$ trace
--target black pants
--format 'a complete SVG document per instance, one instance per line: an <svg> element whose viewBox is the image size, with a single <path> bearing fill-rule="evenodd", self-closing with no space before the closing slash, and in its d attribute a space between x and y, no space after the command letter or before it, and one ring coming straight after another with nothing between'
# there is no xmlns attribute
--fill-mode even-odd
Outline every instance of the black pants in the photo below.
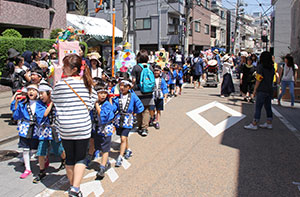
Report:
<svg viewBox="0 0 300 197"><path fill-rule="evenodd" d="M85 159L89 141L89 139L79 140L66 140L62 139L62 143L66 154L66 165L74 165L78 163L82 163L83 164L85 163L84 160Z"/></svg>

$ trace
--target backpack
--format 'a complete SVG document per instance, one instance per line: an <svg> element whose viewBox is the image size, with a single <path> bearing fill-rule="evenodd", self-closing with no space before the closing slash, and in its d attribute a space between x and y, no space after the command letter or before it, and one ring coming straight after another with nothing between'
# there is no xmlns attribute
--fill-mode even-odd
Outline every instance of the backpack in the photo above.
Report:
<svg viewBox="0 0 300 197"><path fill-rule="evenodd" d="M145 65L141 64L138 65L142 68L142 70L140 78L140 84L139 84L141 92L144 93L149 93L153 92L153 90L155 86L155 78L153 73L150 69L149 64Z"/></svg>
<svg viewBox="0 0 300 197"><path fill-rule="evenodd" d="M20 89L22 89L25 85L24 80L25 80L23 76L26 74L26 71L23 70L19 73L14 73L13 75L12 84L13 82L12 87L13 92L15 92Z"/></svg>

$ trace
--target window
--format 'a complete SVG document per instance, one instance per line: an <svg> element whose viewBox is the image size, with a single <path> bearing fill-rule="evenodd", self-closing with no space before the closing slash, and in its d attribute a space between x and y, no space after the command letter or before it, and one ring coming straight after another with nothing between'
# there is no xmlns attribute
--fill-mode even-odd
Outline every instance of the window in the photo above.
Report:
<svg viewBox="0 0 300 197"><path fill-rule="evenodd" d="M211 38L216 38L216 27L215 26L211 26Z"/></svg>
<svg viewBox="0 0 300 197"><path fill-rule="evenodd" d="M168 19L168 34L178 34L179 20L179 18L174 18L176 17L169 16Z"/></svg>
<svg viewBox="0 0 300 197"><path fill-rule="evenodd" d="M191 24L189 27L189 33L188 31L190 37L191 35L192 37L193 31L193 26ZM191 22L193 19L191 16L189 20Z"/></svg>
<svg viewBox="0 0 300 197"><path fill-rule="evenodd" d="M225 19L225 15L224 11L221 11L221 15L220 13L222 19Z"/></svg>
<svg viewBox="0 0 300 197"><path fill-rule="evenodd" d="M205 34L209 34L209 25L207 24L205 24Z"/></svg>
<svg viewBox="0 0 300 197"><path fill-rule="evenodd" d="M201 23L198 21L196 21L195 24L195 32L201 32Z"/></svg>
<svg viewBox="0 0 300 197"><path fill-rule="evenodd" d="M150 18L147 18L143 19L136 19L135 29L138 30L147 30L151 29L151 20Z"/></svg>
<svg viewBox="0 0 300 197"><path fill-rule="evenodd" d="M67 12L71 11L75 11L76 9L75 3L73 2L68 2L67 5Z"/></svg>

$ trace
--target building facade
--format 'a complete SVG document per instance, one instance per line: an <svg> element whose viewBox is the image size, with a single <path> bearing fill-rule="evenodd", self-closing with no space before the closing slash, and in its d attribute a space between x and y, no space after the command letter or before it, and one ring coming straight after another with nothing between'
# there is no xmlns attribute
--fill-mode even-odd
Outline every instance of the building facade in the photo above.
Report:
<svg viewBox="0 0 300 197"><path fill-rule="evenodd" d="M52 30L58 28L64 28L66 25L66 0L0 0L0 33L7 29L12 28L17 30L21 33L23 37L49 38Z"/></svg>
<svg viewBox="0 0 300 197"><path fill-rule="evenodd" d="M183 27L182 17L184 14L185 1L181 0L174 0L162 1L159 5L157 0L150 0L144 1L139 0L135 1L135 5L131 3L133 7L128 11L130 12L129 25L128 40L133 46L133 50L137 51L141 49L151 50L153 51L159 49L159 41L161 42L161 46L169 51L173 51L177 48L179 49L182 47L183 43L182 37ZM115 0L116 18L116 25L119 29L123 30L123 1L119 0ZM89 15L106 19L106 20L111 21L111 15L107 14L102 11L95 14L94 12L95 6L95 2L92 0L88 0L88 9ZM106 9L110 9L109 5ZM159 9L160 11L160 18L159 15Z"/></svg>
<svg viewBox="0 0 300 197"><path fill-rule="evenodd" d="M274 48L274 55L276 59L276 62L280 62L282 61L282 57L289 53L291 53L291 47L290 49L291 43L291 6L292 0L272 0L272 5L274 6L273 21L274 19L273 26L274 30L272 32L275 34L272 36L272 40L273 39L271 43L273 48Z"/></svg>
<svg viewBox="0 0 300 197"><path fill-rule="evenodd" d="M226 9L222 7L222 1L220 0L213 0L211 3L211 12L212 10L211 19L211 46L213 47L224 48L225 50L227 43L227 36L226 32L227 28L227 11Z"/></svg>
<svg viewBox="0 0 300 197"><path fill-rule="evenodd" d="M189 53L190 53L194 50L203 50L208 49L210 48L210 44L211 22L211 6L210 1L206 0L199 0L193 2L193 8L190 13L189 18L190 23L189 38Z"/></svg>

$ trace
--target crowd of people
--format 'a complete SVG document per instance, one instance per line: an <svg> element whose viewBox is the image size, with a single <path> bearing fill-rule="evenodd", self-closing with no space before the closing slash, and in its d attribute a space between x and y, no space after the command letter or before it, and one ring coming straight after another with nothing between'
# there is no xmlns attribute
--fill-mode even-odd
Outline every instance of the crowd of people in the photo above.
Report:
<svg viewBox="0 0 300 197"><path fill-rule="evenodd" d="M153 61L153 53L148 54L146 50L140 50L136 57L137 64L133 68L131 73L119 72L113 77L110 69L106 67L99 61L100 55L95 52L85 58L83 52L85 48L81 46L80 55L70 54L63 59L63 75L53 88L49 75L53 65L50 61L57 58L56 50L52 49L48 52L24 52L21 57L15 49L9 49L7 67L13 76L12 85L13 96L11 102L12 119L18 124L19 138L19 148L23 148L23 159L25 166L25 172L19 177L23 179L32 173L30 163L30 154L32 150L37 150L40 171L34 178L33 182L37 183L46 177L46 170L49 165L49 148L51 147L54 154L61 158L60 170L65 168L70 183L69 196L81 196L80 185L85 169L93 159L96 152L101 152L102 157L97 174L98 178L104 178L106 171L112 166L108 160L111 144L112 136L115 132L121 139L119 155L116 159L115 167L120 167L124 159L128 159L134 154L129 145L129 134L135 127L141 136L147 137L150 125L160 130L160 121L164 105L169 97L182 95L182 84L187 83L194 84L194 88L203 88L202 86L208 79L208 74L214 71L218 82L222 80L220 97L227 97L235 92L233 77L235 73L240 81L240 89L245 102L255 102L255 113L253 122L244 127L248 129L257 129L261 110L264 105L267 112L267 122L259 127L272 129L272 117L271 100L273 96L274 85L281 83L282 90L278 99L279 104L287 86L290 86L291 100L291 105L294 106L294 87L297 77L297 68L290 54L286 56L283 65L280 70L269 52L263 52L258 59L254 54L242 52L236 57L229 54L219 54L219 50L209 51L196 51L190 56L185 58L178 50L170 59L169 66L161 67Z"/></svg>

